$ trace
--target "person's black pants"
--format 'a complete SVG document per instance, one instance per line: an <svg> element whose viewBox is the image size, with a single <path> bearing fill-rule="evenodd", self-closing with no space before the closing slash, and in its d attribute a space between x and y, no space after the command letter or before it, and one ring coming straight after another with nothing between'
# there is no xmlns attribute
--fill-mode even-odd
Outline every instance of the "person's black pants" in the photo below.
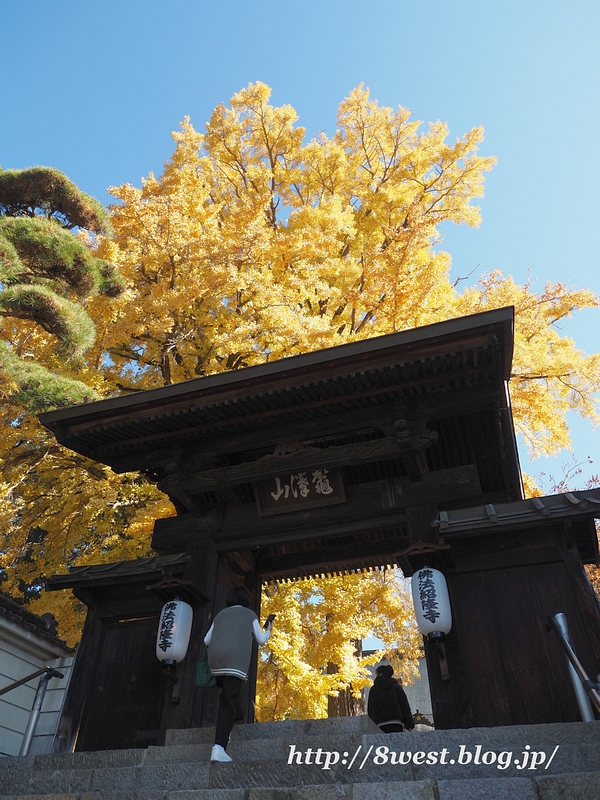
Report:
<svg viewBox="0 0 600 800"><path fill-rule="evenodd" d="M398 732L402 732L404 730L404 726L399 723L383 723L379 725L380 730L386 733Z"/></svg>
<svg viewBox="0 0 600 800"><path fill-rule="evenodd" d="M231 731L235 721L244 717L239 705L239 702L243 681L237 677L224 675L217 678L217 685L222 687L219 703L216 726L215 743L226 749Z"/></svg>

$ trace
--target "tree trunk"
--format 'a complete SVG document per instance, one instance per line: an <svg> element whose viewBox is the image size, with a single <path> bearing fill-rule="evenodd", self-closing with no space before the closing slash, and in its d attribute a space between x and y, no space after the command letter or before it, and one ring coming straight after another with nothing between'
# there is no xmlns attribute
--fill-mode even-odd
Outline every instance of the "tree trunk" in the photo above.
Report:
<svg viewBox="0 0 600 800"><path fill-rule="evenodd" d="M352 686L351 684L346 688L341 690L337 696L328 696L328 717L355 716L361 715L366 713L365 706L364 692L362 690L359 698L355 698L352 694ZM356 658L362 657L362 640L354 640ZM338 672L338 667L330 661L327 666L327 674L334 674Z"/></svg>

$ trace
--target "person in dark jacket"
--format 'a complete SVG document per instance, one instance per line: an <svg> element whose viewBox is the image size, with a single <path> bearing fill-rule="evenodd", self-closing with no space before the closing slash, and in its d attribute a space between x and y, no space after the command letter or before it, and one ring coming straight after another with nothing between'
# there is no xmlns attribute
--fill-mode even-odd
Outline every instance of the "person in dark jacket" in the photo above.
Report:
<svg viewBox="0 0 600 800"><path fill-rule="evenodd" d="M369 692L368 699L368 715L379 727L384 733L399 732L405 730L412 730L415 726L407 696L397 680L393 678L393 668L389 665L381 665L376 670L376 677L374 683Z"/></svg>
<svg viewBox="0 0 600 800"><path fill-rule="evenodd" d="M217 716L215 742L211 754L211 761L228 762L232 760L226 750L233 724L239 713L239 700L243 682L247 679L252 653L253 639L261 646L269 639L273 620L269 618L266 630L261 630L257 615L250 608L250 596L243 587L233 587L226 596L226 608L218 613L204 639L204 643L208 648L208 663L221 691Z"/></svg>

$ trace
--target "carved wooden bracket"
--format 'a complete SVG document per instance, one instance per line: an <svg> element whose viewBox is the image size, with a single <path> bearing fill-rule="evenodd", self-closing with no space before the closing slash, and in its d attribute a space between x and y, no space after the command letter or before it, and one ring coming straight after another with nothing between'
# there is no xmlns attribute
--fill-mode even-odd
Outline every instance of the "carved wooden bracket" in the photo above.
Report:
<svg viewBox="0 0 600 800"><path fill-rule="evenodd" d="M193 499L183 487L181 477L176 471L169 471L167 475L157 484L157 487L171 498L176 506L181 506L195 517L203 517L206 512L206 506L198 503Z"/></svg>
<svg viewBox="0 0 600 800"><path fill-rule="evenodd" d="M196 493L212 491L223 491L227 484L240 484L272 477L287 471L296 472L313 468L311 467L329 468L394 459L402 455L397 440L393 437L386 437L371 441L324 448L323 449L303 446L289 451L288 446L277 447L275 452L254 461L217 469L208 470L192 473L185 480L184 487L187 492Z"/></svg>
<svg viewBox="0 0 600 800"><path fill-rule="evenodd" d="M393 424L394 435L402 452L420 452L428 448L438 440L439 436L438 432L428 429L424 421L408 419L406 415L396 411L396 418Z"/></svg>
<svg viewBox="0 0 600 800"><path fill-rule="evenodd" d="M443 551L451 549L449 544L436 544L427 542L419 541L410 545L401 551L395 552L394 556L399 558L405 556L418 555Z"/></svg>

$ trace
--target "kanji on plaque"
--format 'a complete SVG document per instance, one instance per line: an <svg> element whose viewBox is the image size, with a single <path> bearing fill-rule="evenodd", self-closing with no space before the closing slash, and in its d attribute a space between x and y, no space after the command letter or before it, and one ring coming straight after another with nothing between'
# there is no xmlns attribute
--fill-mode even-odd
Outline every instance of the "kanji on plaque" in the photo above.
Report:
<svg viewBox="0 0 600 800"><path fill-rule="evenodd" d="M306 492L300 496L306 496L307 488L305 485L300 483L304 476L305 481L305 473L300 473L296 475L290 475L288 481L282 484L280 477L275 477L276 491L271 492L271 495L276 502L283 496L286 499L291 496L297 498L300 492Z"/></svg>
<svg viewBox="0 0 600 800"><path fill-rule="evenodd" d="M327 495L333 492L329 479L329 469L323 469L321 470L315 470L312 474L312 483L314 484L315 490L318 494Z"/></svg>
<svg viewBox="0 0 600 800"><path fill-rule="evenodd" d="M254 484L259 515L268 515L289 512L302 509L345 502L345 493L340 470L325 468L319 468L281 474Z"/></svg>

